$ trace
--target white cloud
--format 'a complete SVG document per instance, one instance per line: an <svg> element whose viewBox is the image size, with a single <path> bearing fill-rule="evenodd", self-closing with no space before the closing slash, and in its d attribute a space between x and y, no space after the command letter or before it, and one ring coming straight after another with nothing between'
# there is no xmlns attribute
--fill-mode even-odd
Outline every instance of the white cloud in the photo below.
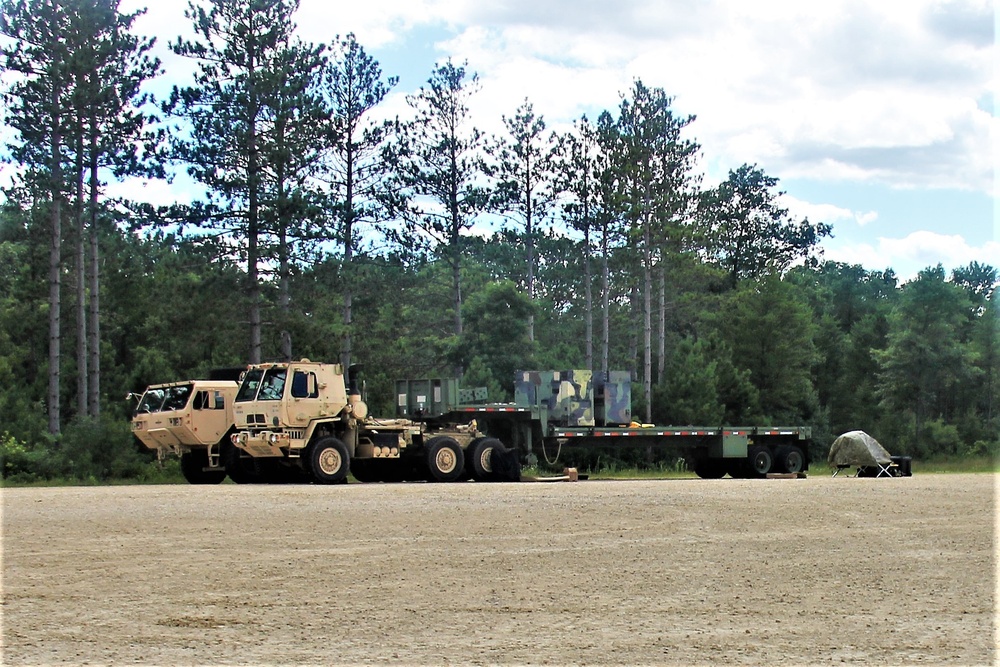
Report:
<svg viewBox="0 0 1000 667"><path fill-rule="evenodd" d="M601 0L480 2L476 0L369 0L363 3L330 3L325 0L303 0L295 19L304 40L327 43L351 31L367 49L418 47L441 61L450 56L482 75L483 91L474 105L477 126L496 131L500 113L512 110L527 96L551 126L568 123L584 112L616 108L619 96L636 76L676 97L677 110L699 116L691 130L710 159L726 170L751 162L782 178L881 183L893 187L949 188L990 191L994 159L989 145L991 133L1000 135L1000 120L978 103L992 96L994 51L991 37L992 9L989 0L912 0L904 4L846 0L810 4L786 0L688 2L684 0L623 0L612 4ZM183 0L153 3L136 27L161 39L161 54L171 82L188 79L193 64L168 53L165 43L191 31ZM142 6L142 0L123 0L124 10ZM438 34L437 42L423 43L429 34Z"/></svg>
<svg viewBox="0 0 1000 667"><path fill-rule="evenodd" d="M1000 242L991 239L980 246L971 246L961 234L949 235L917 230L903 238L880 237L875 244L863 243L840 245L830 241L824 244L825 258L834 261L861 265L870 270L881 270L891 266L902 280L913 279L920 270L940 264L948 271L964 266L974 261L1000 268Z"/></svg>
<svg viewBox="0 0 1000 667"><path fill-rule="evenodd" d="M787 208L790 216L794 219L808 218L813 223L823 222L829 224L846 221L852 221L862 227L878 219L878 211L855 211L833 204L824 203L818 204L804 201L786 193L779 200L781 206Z"/></svg>

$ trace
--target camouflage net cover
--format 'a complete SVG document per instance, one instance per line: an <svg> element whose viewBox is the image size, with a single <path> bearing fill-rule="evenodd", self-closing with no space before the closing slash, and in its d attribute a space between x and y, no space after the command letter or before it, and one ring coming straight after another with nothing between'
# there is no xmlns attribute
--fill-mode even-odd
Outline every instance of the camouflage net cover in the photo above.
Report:
<svg viewBox="0 0 1000 667"><path fill-rule="evenodd" d="M891 463L891 456L875 438L862 431L853 431L841 435L832 444L828 457L828 462L831 467L847 465L852 466L873 466L877 463L886 464Z"/></svg>

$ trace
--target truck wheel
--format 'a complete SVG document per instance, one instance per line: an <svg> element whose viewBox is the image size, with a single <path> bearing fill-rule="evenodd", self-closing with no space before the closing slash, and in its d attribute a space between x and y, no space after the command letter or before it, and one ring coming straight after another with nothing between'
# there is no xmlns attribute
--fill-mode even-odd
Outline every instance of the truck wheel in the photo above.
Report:
<svg viewBox="0 0 1000 667"><path fill-rule="evenodd" d="M802 471L804 467L804 456L802 451L799 447L789 445L777 448L775 459L775 465L779 471L790 473L797 473Z"/></svg>
<svg viewBox="0 0 1000 667"><path fill-rule="evenodd" d="M473 479L477 481L493 481L495 477L493 471L491 460L494 449L504 449L502 444L497 438L485 437L474 440L466 450L466 465L470 472Z"/></svg>
<svg viewBox="0 0 1000 667"><path fill-rule="evenodd" d="M749 449L747 458L749 470L752 477L764 477L773 469L773 458L769 449L764 446L754 446Z"/></svg>
<svg viewBox="0 0 1000 667"><path fill-rule="evenodd" d="M695 461L694 472L699 478L706 479L720 479L727 473L727 462L723 459L702 458Z"/></svg>
<svg viewBox="0 0 1000 667"><path fill-rule="evenodd" d="M426 444L426 462L430 481L449 482L458 480L462 475L464 467L464 454L461 448L453 438L446 436L440 436L430 439Z"/></svg>
<svg viewBox="0 0 1000 667"><path fill-rule="evenodd" d="M350 466L349 454L345 445L337 437L328 436L316 441L310 448L309 461L315 482L323 484L334 484L346 481Z"/></svg>
<svg viewBox="0 0 1000 667"><path fill-rule="evenodd" d="M227 474L234 483L239 484L245 484L260 483L262 479L256 468L256 464L253 458L243 458L239 449L230 443L224 443L223 446L222 458Z"/></svg>
<svg viewBox="0 0 1000 667"><path fill-rule="evenodd" d="M180 458L180 468L185 479L192 484L219 484L226 478L226 471L215 469L206 470L208 463L207 449L200 449L194 451L184 452Z"/></svg>
<svg viewBox="0 0 1000 667"><path fill-rule="evenodd" d="M376 463L369 459L356 459L351 462L350 471L357 481L364 483L371 483L381 481L378 472L375 468Z"/></svg>
<svg viewBox="0 0 1000 667"><path fill-rule="evenodd" d="M519 482L521 478L521 464L518 450L514 448L509 449L501 443L493 447L490 461L492 469L491 480L499 482Z"/></svg>

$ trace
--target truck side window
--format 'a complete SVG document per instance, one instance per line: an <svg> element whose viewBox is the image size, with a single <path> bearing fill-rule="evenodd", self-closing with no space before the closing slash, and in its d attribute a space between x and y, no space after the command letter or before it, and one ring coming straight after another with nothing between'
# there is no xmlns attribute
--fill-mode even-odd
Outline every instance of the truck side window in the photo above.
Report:
<svg viewBox="0 0 1000 667"><path fill-rule="evenodd" d="M208 392L204 391L198 391L195 396L194 405L194 410L201 410L209 408L208 401Z"/></svg>
<svg viewBox="0 0 1000 667"><path fill-rule="evenodd" d="M214 395L214 409L219 410L225 409L225 399L222 393L217 390Z"/></svg>
<svg viewBox="0 0 1000 667"><path fill-rule="evenodd" d="M296 371L293 376L291 395L295 398L318 398L318 389L315 374L300 371Z"/></svg>

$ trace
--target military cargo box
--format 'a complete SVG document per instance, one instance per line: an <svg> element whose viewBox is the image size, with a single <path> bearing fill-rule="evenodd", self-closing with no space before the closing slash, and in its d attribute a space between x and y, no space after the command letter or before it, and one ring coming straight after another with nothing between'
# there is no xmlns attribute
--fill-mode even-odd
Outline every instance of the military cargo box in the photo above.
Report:
<svg viewBox="0 0 1000 667"><path fill-rule="evenodd" d="M416 417L440 415L459 402L458 380L453 379L422 379L418 380L397 380L396 385L396 393L397 399L396 412L398 417Z"/></svg>
<svg viewBox="0 0 1000 667"><path fill-rule="evenodd" d="M515 403L522 407L543 407L547 409L549 423L570 427L628 425L631 421L631 384L630 373L623 371L612 371L608 373L594 372L586 370L570 370L566 371L517 371L515 381Z"/></svg>
<svg viewBox="0 0 1000 667"><path fill-rule="evenodd" d="M630 373L626 371L611 371L607 373L594 373L596 418L599 426L612 426L627 425L632 422L631 407L631 380Z"/></svg>

